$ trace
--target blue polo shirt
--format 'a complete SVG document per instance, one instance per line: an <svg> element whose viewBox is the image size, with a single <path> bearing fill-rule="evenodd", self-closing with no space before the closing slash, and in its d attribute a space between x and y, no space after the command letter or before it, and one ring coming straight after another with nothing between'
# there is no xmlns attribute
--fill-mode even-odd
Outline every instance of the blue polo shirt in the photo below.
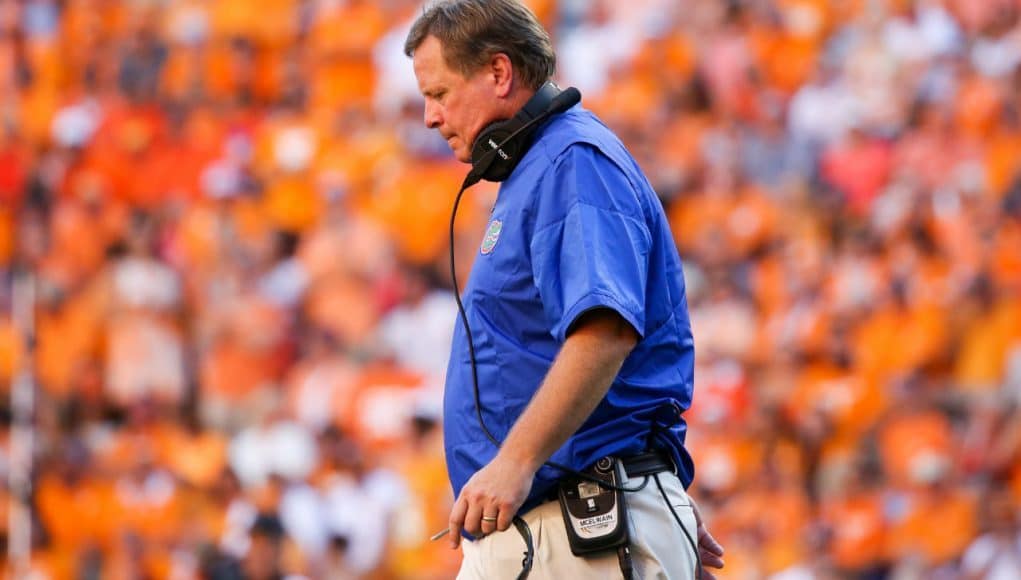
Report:
<svg viewBox="0 0 1021 580"><path fill-rule="evenodd" d="M576 319L591 308L611 308L629 322L641 336L605 397L582 426L550 459L581 471L605 455L631 455L653 447L670 452L686 488L693 478L693 464L683 445L687 427L679 414L690 406L693 390L693 343L680 260L662 206L638 165L615 135L591 113L577 106L547 122L537 133L535 141L509 179L502 183L488 226L464 292L463 302L474 339L483 419L490 432L502 442L540 385ZM447 468L456 497L470 477L493 458L498 450L487 438L477 422L467 338L459 321L453 337L444 398L444 427ZM522 512L540 503L564 473L546 464L537 473Z"/></svg>

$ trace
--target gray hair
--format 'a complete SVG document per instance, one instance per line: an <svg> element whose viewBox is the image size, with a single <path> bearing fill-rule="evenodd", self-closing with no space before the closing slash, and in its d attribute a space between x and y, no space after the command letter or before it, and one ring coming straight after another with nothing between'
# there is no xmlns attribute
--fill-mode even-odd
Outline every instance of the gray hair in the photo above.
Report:
<svg viewBox="0 0 1021 580"><path fill-rule="evenodd" d="M555 74L556 58L549 35L532 12L517 0L439 0L429 5L413 24L405 43L404 52L409 58L428 36L434 36L440 41L446 66L468 77L485 65L497 53L506 54L512 63L516 76L523 83L535 91Z"/></svg>

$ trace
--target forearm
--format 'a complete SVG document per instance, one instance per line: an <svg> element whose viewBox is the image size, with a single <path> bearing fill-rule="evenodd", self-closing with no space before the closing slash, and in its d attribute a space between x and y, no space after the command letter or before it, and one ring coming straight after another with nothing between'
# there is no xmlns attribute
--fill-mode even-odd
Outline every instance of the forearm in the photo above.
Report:
<svg viewBox="0 0 1021 580"><path fill-rule="evenodd" d="M637 335L631 327L615 313L603 312L589 317L567 339L555 359L540 388L513 427L500 450L499 457L526 467L534 472L583 424L606 394L624 362L637 340Z"/></svg>

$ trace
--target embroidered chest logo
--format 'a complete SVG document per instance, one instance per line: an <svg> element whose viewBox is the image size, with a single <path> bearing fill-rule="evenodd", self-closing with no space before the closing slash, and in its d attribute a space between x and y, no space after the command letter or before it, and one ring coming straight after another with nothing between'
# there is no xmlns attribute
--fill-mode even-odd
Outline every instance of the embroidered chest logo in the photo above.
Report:
<svg viewBox="0 0 1021 580"><path fill-rule="evenodd" d="M481 247L481 252L483 255L487 255L491 253L498 241L502 228L503 223L499 220L493 220L490 224L483 239Z"/></svg>

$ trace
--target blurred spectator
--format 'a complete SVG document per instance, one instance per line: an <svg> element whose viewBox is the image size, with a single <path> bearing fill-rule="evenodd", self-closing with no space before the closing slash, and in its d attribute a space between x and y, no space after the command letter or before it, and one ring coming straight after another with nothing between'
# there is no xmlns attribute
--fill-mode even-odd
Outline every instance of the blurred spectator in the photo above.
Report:
<svg viewBox="0 0 1021 580"><path fill-rule="evenodd" d="M449 354L447 346L451 340L456 309L453 296L449 291L443 290L444 284L439 281L431 268L419 268L409 265L403 269L403 291L400 302L384 316L379 325L379 338L384 356L391 355L399 365L426 375L439 384L445 375L447 360Z"/></svg>
<svg viewBox="0 0 1021 580"><path fill-rule="evenodd" d="M1021 531L1019 527L1018 508L1016 500L1003 490L993 488L982 503L983 533L968 547L962 562L962 573L965 578L981 578L997 580L1015 577L1021 574Z"/></svg>
<svg viewBox="0 0 1021 580"><path fill-rule="evenodd" d="M301 481L315 469L317 458L314 437L306 427L288 418L282 411L265 413L262 419L239 432L230 443L229 454L231 468L245 486L252 487L263 485L273 476L279 476L291 480Z"/></svg>
<svg viewBox="0 0 1021 580"><path fill-rule="evenodd" d="M330 470L320 476L320 488L323 498L323 508L326 525L334 550L343 545L343 562L350 571L357 575L369 575L382 567L390 525L394 514L390 507L389 502L402 502L403 489L397 489L398 494L391 494L392 489L386 489L390 474L367 471L362 453L349 441L334 439L327 448Z"/></svg>

